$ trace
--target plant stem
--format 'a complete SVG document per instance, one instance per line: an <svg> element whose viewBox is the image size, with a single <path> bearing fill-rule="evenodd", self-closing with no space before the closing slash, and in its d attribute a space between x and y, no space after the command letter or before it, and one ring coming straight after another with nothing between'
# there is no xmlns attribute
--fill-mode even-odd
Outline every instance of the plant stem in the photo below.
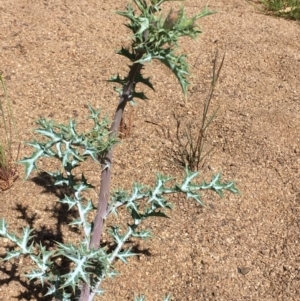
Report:
<svg viewBox="0 0 300 301"><path fill-rule="evenodd" d="M98 249L100 245L101 236L103 231L103 224L107 214L107 209L110 183L113 152L113 148L101 158L99 160L101 164L101 176L100 191L99 195L97 213L94 220L94 226L93 231L91 236L90 247L92 249ZM110 136L117 135L119 130L120 125L124 110L128 101L131 99L135 84L136 75L140 72L142 68L142 64L138 63L134 63L130 68L127 84L124 86L122 94L120 98L110 130ZM84 284L81 291L81 295L79 301L86 301L91 300L90 295L92 294L91 289L88 284ZM141 52L137 55L136 60L138 60L144 55Z"/></svg>
<svg viewBox="0 0 300 301"><path fill-rule="evenodd" d="M97 213L94 222L94 227L91 239L90 248L98 249L100 245L100 241L103 230L103 221L106 217L106 212L108 201L111 172L113 149L112 149L100 160L102 169L101 176L100 194L99 196ZM110 130L111 131L110 136L117 135L123 114L125 108L127 103L131 98L133 91L134 85L134 81L136 76L140 71L142 67L141 63L137 63L132 65L128 76L128 81L123 90L115 115L114 120L112 123Z"/></svg>

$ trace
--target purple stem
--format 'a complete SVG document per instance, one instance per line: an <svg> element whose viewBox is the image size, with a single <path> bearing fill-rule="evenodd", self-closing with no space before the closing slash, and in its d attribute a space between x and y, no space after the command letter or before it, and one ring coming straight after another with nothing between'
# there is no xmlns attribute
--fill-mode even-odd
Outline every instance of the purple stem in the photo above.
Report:
<svg viewBox="0 0 300 301"><path fill-rule="evenodd" d="M113 149L112 149L106 153L100 161L101 165L101 177L100 192L99 196L98 203L97 213L94 220L94 226L91 238L90 245L90 249L98 249L100 246L100 242L103 231L103 224L106 217L106 213L108 204L109 192L111 176L111 170L113 153ZM142 68L142 64L138 63L134 63L130 68L128 76L128 81L124 88L117 108L115 114L110 130L110 137L118 135L120 125L124 110L128 101L132 98L132 94L134 90L135 81L136 75L140 72ZM84 284L82 288L80 297L79 301L91 301L91 289L88 284ZM139 53L135 60L139 60L143 55L143 53Z"/></svg>

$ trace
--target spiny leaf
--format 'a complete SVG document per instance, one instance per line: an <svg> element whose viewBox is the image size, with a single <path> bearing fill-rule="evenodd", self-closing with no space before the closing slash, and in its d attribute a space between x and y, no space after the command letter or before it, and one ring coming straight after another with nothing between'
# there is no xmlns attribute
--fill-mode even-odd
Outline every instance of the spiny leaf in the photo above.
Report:
<svg viewBox="0 0 300 301"><path fill-rule="evenodd" d="M5 236L7 232L7 225L4 219L5 218L1 218L0 223L0 234L1 236Z"/></svg>
<svg viewBox="0 0 300 301"><path fill-rule="evenodd" d="M136 253L131 252L131 249L130 248L122 252L119 252L117 256L120 260L127 264L127 258L132 256L139 255Z"/></svg>
<svg viewBox="0 0 300 301"><path fill-rule="evenodd" d="M26 157L18 162L25 165L25 177L27 180L30 174L31 174L33 170L38 169L36 163L37 160L42 156L43 152L43 150L38 150L34 152L31 157Z"/></svg>

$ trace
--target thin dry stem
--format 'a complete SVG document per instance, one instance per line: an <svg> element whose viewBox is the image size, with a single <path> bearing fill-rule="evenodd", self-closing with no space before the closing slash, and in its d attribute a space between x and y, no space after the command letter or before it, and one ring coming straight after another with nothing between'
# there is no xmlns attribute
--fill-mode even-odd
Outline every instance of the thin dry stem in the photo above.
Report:
<svg viewBox="0 0 300 301"><path fill-rule="evenodd" d="M179 165L187 166L191 170L199 170L200 165L207 156L212 152L213 148L209 149L204 155L204 146L206 142L206 133L207 129L215 117L217 110L214 111L212 115L208 118L208 113L211 103L214 91L222 69L225 57L225 52L222 58L219 68L217 68L218 55L218 51L216 51L215 57L213 65L213 71L212 80L209 93L204 103L201 122L198 130L195 136L191 124L187 124L184 129L184 135L185 139L182 138L180 129L182 124L179 115L178 117L174 111L173 114L174 118L176 121L176 132L175 136L177 141L178 146L176 151L174 151L175 155L175 160L181 164Z"/></svg>
<svg viewBox="0 0 300 301"><path fill-rule="evenodd" d="M12 152L13 152L12 147L12 127L14 126L15 133L17 137L17 135L14 117L10 101L4 81L1 72L0 75L0 80L6 102L7 110L5 110L4 104L0 98L0 110L2 117L3 123L4 137L5 141L0 141L0 190L5 190L9 189L17 178L18 177L16 165L14 162ZM19 155L20 146L19 142L17 154L17 159Z"/></svg>

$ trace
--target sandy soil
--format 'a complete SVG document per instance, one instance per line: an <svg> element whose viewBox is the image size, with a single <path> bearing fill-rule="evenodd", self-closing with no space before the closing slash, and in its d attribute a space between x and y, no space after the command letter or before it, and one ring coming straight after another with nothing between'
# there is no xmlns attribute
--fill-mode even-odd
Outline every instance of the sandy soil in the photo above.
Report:
<svg viewBox="0 0 300 301"><path fill-rule="evenodd" d="M182 49L189 54L192 75L188 101L184 100L175 76L156 62L146 66L145 72L151 78L157 92L145 90L149 100L138 104L133 113L133 122L130 134L116 150L113 174L113 187L130 188L133 181L152 184L157 171L180 177L182 170L166 155L170 142L157 123L174 134L176 122L173 117L173 111L180 115L182 122L196 125L200 122L202 106L210 85L213 58L217 48L221 54L226 50L226 58L211 110L220 107L216 118L209 129L207 147L214 146L214 154L210 156L202 171L203 178L208 179L212 173L222 171L224 180L234 179L241 192L239 196L226 194L223 200L211 192L203 197L208 207L203 208L178 196L171 199L176 205L169 219L154 219L145 224L156 236L135 246L141 254L126 265L116 261L115 267L121 275L104 283L105 294L96 300L133 300L133 295L144 293L149 301L162 300L163 294L172 293L172 300L210 301L271 300L285 301L300 300L300 119L300 28L298 23L264 15L243 0L210 0L210 7L219 13L199 21L204 32L197 41L187 40L182 41ZM41 1L23 0L1 0L0 5L1 42L0 65L12 102L21 143L32 140L37 117L51 117L62 123L75 117L81 128L86 127L87 103L101 108L111 117L118 101L111 84L104 81L117 72L126 75L128 62L114 53L123 45L128 45L129 41L123 18L113 12L124 9L127 1L115 0L106 1L48 0ZM17 231L28 224L35 227L45 242L60 239L77 240L66 224L65 212L58 210L57 195L47 190L40 181L33 180L23 181L24 170L20 169L20 176L10 190L0 192L0 215ZM0 300L41 300L41 292L27 283L22 275L30 267L30 262L21 259L12 265L0 263ZM85 173L97 190L91 194L95 200L99 185L98 166L86 164ZM186 10L191 14L202 9L208 1L186 0ZM21 157L30 154L31 148L22 144ZM0 247L2 255L7 245L5 240ZM45 161L40 166L47 169L49 164Z"/></svg>

